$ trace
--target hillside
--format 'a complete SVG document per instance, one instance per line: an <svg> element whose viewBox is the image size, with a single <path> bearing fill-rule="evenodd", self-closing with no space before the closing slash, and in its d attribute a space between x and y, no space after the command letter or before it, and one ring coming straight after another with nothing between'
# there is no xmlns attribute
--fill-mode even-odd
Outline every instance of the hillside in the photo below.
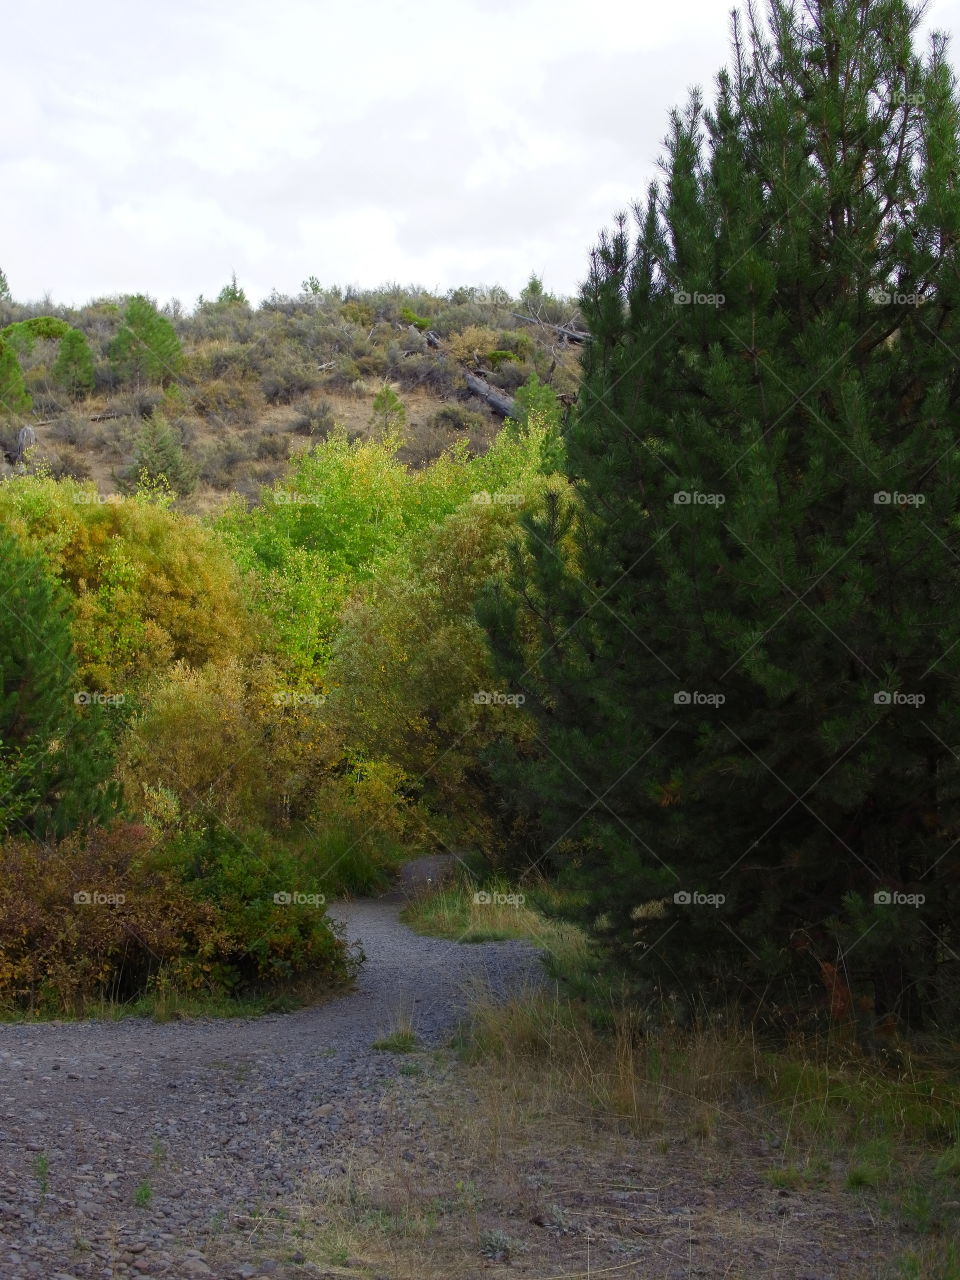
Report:
<svg viewBox="0 0 960 1280"><path fill-rule="evenodd" d="M375 398L385 383L402 399L406 442L399 459L418 468L457 441L465 440L474 454L485 451L503 418L466 385L467 374L477 375L509 397L533 375L565 397L572 396L578 381L578 345L558 331L564 326L581 327L576 301L551 297L534 277L518 300L497 289L458 288L442 298L417 289L323 290L312 281L298 297L273 296L254 309L234 280L213 303L201 299L189 314L176 301L161 309L183 346L183 366L162 385L124 374L110 354L123 322L124 298L100 299L78 309L0 301L0 328L41 315L58 316L85 335L93 358L93 384L88 392L72 396L55 373L57 342L43 339L18 354L33 407L26 412L0 414L0 441L8 470L16 456L17 434L25 424L35 428L37 443L31 462L45 464L53 476L95 481L101 495L114 494L135 463L135 443L144 421L157 409L167 419L198 479L184 507L195 512L213 508L230 492L251 497L285 473L289 456L326 437L336 422L354 439L371 433Z"/></svg>

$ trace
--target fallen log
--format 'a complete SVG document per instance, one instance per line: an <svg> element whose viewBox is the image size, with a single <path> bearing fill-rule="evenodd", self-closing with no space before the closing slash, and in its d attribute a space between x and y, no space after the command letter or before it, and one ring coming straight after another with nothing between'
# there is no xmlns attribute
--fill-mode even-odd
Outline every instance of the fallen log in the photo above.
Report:
<svg viewBox="0 0 960 1280"><path fill-rule="evenodd" d="M515 313L511 313L515 318L552 330L568 341L581 344L589 340L591 336L589 332L573 329L568 326L550 324L537 318Z"/></svg>
<svg viewBox="0 0 960 1280"><path fill-rule="evenodd" d="M512 417L516 411L515 401L507 394L476 375L464 369L464 378L469 389L503 417Z"/></svg>
<svg viewBox="0 0 960 1280"><path fill-rule="evenodd" d="M109 413L104 413L88 416L87 420L94 422L98 422L117 419L124 416L129 416L114 412ZM34 427L40 427L48 425L52 425L61 419L49 419L40 421L30 424Z"/></svg>

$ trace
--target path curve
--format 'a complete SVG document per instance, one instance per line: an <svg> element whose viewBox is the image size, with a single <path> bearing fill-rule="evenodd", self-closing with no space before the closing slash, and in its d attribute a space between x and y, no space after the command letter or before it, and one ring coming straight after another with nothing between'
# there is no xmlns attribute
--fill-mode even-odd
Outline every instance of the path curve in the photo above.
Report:
<svg viewBox="0 0 960 1280"><path fill-rule="evenodd" d="M406 869L401 889L379 898L330 904L329 912L367 955L354 991L319 1006L264 1018L157 1023L135 1018L122 1021L0 1025L0 1276L5 1280L132 1277L153 1278L286 1276L283 1266L251 1261L232 1270L213 1270L203 1248L224 1222L241 1222L290 1196L306 1177L336 1176L344 1171L352 1149L369 1143L383 1130L383 1102L397 1081L404 1058L371 1048L403 1010L426 1046L443 1045L466 1012L470 987L483 982L498 997L543 979L538 952L520 941L465 945L416 935L397 918L403 898L444 865L420 860ZM289 1275L318 1274L297 1266Z"/></svg>

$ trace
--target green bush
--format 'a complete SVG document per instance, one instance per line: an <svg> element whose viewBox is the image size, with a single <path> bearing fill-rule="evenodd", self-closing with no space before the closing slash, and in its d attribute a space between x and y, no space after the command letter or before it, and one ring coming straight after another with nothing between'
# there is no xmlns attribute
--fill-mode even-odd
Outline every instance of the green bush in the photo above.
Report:
<svg viewBox="0 0 960 1280"><path fill-rule="evenodd" d="M47 1014L81 1013L100 1000L131 1001L162 989L235 996L275 991L299 980L314 987L340 984L354 974L360 956L348 950L320 906L274 902L273 893L301 892L302 872L284 856L259 843L256 848L215 828L182 837L178 843L162 845L145 826L123 824L47 847L24 839L0 844L0 1011Z"/></svg>

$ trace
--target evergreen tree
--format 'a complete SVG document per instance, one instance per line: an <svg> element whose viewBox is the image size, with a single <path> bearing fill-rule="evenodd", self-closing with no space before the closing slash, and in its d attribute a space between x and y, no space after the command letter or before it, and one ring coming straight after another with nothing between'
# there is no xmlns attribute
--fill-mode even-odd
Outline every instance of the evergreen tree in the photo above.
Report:
<svg viewBox="0 0 960 1280"><path fill-rule="evenodd" d="M960 592L960 459L958 99L940 34L923 62L911 47L920 12L905 0L771 0L766 31L753 13L734 21L732 66L718 75L716 105L706 112L699 94L671 118L664 188L652 183L632 236L624 214L595 250L581 302L593 340L584 346L582 395L563 433L576 501L526 515L527 550L515 552L512 583L489 592L481 612L503 675L537 717L541 751L536 762L513 761L517 792L542 821L541 854L579 894L582 921L642 988L689 1004L738 995L754 1007L813 1002L844 1015L868 1002L877 1016L900 1015L913 1026L960 1017L956 967L960 890L955 843L960 835L960 618L947 605Z"/></svg>
<svg viewBox="0 0 960 1280"><path fill-rule="evenodd" d="M4 568L4 591L0 614L0 791L0 829L20 827L39 837L57 836L89 822L105 820L117 808L117 790L109 781L111 762L105 719L108 711L93 691L78 689L67 596L47 572L43 558L27 549L6 527L0 524L0 554Z"/></svg>
<svg viewBox="0 0 960 1280"><path fill-rule="evenodd" d="M0 268L0 301L9 301L11 298L11 293L6 275Z"/></svg>
<svg viewBox="0 0 960 1280"><path fill-rule="evenodd" d="M5 342L0 333L0 413L16 414L28 411L32 404L32 399L27 391L23 374L15 347L12 343Z"/></svg>
<svg viewBox="0 0 960 1280"><path fill-rule="evenodd" d="M32 405L32 398L27 391L20 362L20 356L31 351L37 339L62 340L71 330L67 322L55 317L41 316L10 324L0 331L0 412L20 413L28 411Z"/></svg>
<svg viewBox="0 0 960 1280"><path fill-rule="evenodd" d="M73 396L78 397L93 388L95 381L94 360L88 343L84 334L80 330L72 329L61 339L58 355L51 371L53 379Z"/></svg>
<svg viewBox="0 0 960 1280"><path fill-rule="evenodd" d="M406 409L401 399L388 383L384 382L374 398L370 425L382 436L393 435L402 431L406 421Z"/></svg>
<svg viewBox="0 0 960 1280"><path fill-rule="evenodd" d="M126 380L167 383L176 377L182 364L182 351L180 342L171 322L159 313L151 301L142 295L137 295L129 300L125 309L120 330L110 347L110 356L119 377Z"/></svg>
<svg viewBox="0 0 960 1280"><path fill-rule="evenodd" d="M194 490L197 478L196 468L186 457L182 447L165 417L156 411L143 424L137 436L134 447L135 463L124 478L123 488L133 491L142 483L153 484L165 482L173 492L180 496L185 496Z"/></svg>
<svg viewBox="0 0 960 1280"><path fill-rule="evenodd" d="M248 305L248 299L243 289L238 286L235 271L232 275L230 284L223 287L217 298L217 303L223 305Z"/></svg>

